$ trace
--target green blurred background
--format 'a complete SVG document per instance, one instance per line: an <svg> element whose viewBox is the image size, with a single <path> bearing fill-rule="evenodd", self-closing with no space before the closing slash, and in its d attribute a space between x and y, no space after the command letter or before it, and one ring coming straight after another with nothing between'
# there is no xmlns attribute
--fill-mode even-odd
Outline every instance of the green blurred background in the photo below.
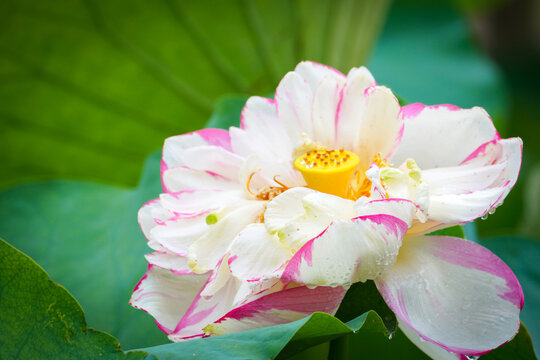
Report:
<svg viewBox="0 0 540 360"><path fill-rule="evenodd" d="M149 316L126 305L132 288L145 269L145 242L136 225L136 210L159 192L158 151L167 137L203 127L214 112L213 122L221 125L233 122L247 95L271 95L283 75L303 59L321 62L346 72L353 66L367 65L377 80L407 101L430 104L451 103L462 107L483 106L489 111L503 137L520 136L524 141L523 165L518 183L501 208L487 219L467 228L468 236L483 242L512 266L523 284L526 300L523 317L537 343L540 339L540 272L536 264L540 257L540 145L538 141L540 108L540 6L538 1L459 1L321 0L141 1L58 0L54 1L6 0L0 1L0 140L0 160L3 166L0 181L0 236L32 257L83 304L89 325L114 334L126 349L160 344L166 341ZM145 160L147 170L140 181Z"/></svg>

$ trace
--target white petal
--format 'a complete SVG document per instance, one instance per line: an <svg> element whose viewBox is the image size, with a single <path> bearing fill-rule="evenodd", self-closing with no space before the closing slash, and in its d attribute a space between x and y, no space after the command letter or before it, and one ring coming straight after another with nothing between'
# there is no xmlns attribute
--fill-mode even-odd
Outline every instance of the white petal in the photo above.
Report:
<svg viewBox="0 0 540 360"><path fill-rule="evenodd" d="M365 107L364 100L364 94L366 89L376 85L374 78L371 74L365 67L356 69L352 69L347 76L347 81L344 87L337 115L337 119L336 148L344 148L348 150L353 150L357 142L360 131L361 121L361 117Z"/></svg>
<svg viewBox="0 0 540 360"><path fill-rule="evenodd" d="M399 116L400 106L398 101L389 89L378 85L367 90L364 99L365 103L363 109L360 119L360 127L356 145L354 151L359 155L362 168L367 169L375 154L381 153L384 159L397 145L403 125L403 121Z"/></svg>
<svg viewBox="0 0 540 360"><path fill-rule="evenodd" d="M265 186L277 186L273 179L275 176L279 176L279 180L291 187L298 185L301 176L298 171L294 169L292 164L291 153L284 154L271 147L266 147L264 142L255 137L251 134L243 130L236 128L231 128L230 132L234 149L236 153L243 155L248 161L255 158L257 166L256 168L251 167L250 176L252 172L256 171L256 177L261 177ZM273 146L279 146L278 140L272 139L267 139L273 142ZM252 184L257 183L257 179L253 178Z"/></svg>
<svg viewBox="0 0 540 360"><path fill-rule="evenodd" d="M356 216L353 208L354 202L340 197L314 191L306 192L301 190L291 191L292 189L282 194L282 199L278 197L269 203L265 215L265 223L268 221L267 228L273 229L278 225L282 225L282 229L278 229L278 234L281 240L290 246L293 251L297 251L308 241L322 232L333 221L339 219L350 219ZM284 195L289 191L290 195Z"/></svg>
<svg viewBox="0 0 540 360"><path fill-rule="evenodd" d="M451 352L469 355L480 355L498 346L512 338L519 329L519 312L523 305L523 296L520 285L511 270L498 258L488 250L477 244L463 239L440 236L421 236L405 239L396 264L386 271L376 282L378 288L385 301L398 317L425 340L436 344Z"/></svg>
<svg viewBox="0 0 540 360"><path fill-rule="evenodd" d="M337 110L342 97L341 92L345 79L333 76L328 76L323 78L320 84L315 90L312 108L313 134L313 140L318 143L331 149L335 146Z"/></svg>
<svg viewBox="0 0 540 360"><path fill-rule="evenodd" d="M148 246L153 249L159 251L165 251L165 249L156 241L152 238L151 233L152 229L159 225L157 223L161 223L175 216L173 213L163 208L159 199L155 199L150 201L145 204L141 208L138 213L138 221L143 232L148 241Z"/></svg>
<svg viewBox="0 0 540 360"><path fill-rule="evenodd" d="M313 134L311 118L311 106L313 99L313 92L307 83L297 74L293 72L289 72L281 81L276 91L275 98L277 105L278 116L284 125L294 147L298 145L302 142L302 134L305 133L312 139Z"/></svg>
<svg viewBox="0 0 540 360"><path fill-rule="evenodd" d="M173 331L208 277L208 275L178 275L168 270L162 269L156 266L149 266L148 271L137 285L130 299L130 304L135 307L143 310L147 312L155 318L158 325L163 331L169 334Z"/></svg>
<svg viewBox="0 0 540 360"><path fill-rule="evenodd" d="M310 289L306 287L298 287L294 288L272 293L234 309L209 326L204 329L214 335L218 335L243 331L286 323L301 319L315 312L323 312L334 314L337 310L346 291L341 287L336 288L324 287L318 287L314 289Z"/></svg>
<svg viewBox="0 0 540 360"><path fill-rule="evenodd" d="M258 280L275 272L292 256L291 249L280 241L277 235L270 235L263 224L253 224L246 227L234 240L229 251L229 266L233 275L242 280L252 281Z"/></svg>
<svg viewBox="0 0 540 360"><path fill-rule="evenodd" d="M192 191L183 191L176 193L165 193L160 195L161 204L166 209L180 216L189 217L200 215L211 211L216 210L239 201L246 201L243 197L243 191L200 190L194 190Z"/></svg>
<svg viewBox="0 0 540 360"><path fill-rule="evenodd" d="M267 229L270 233L274 233L280 230L290 221L295 218L304 214L305 210L303 206L302 199L309 194L315 193L315 190L303 187L295 187L284 192L268 203L264 216L265 221L264 222Z"/></svg>
<svg viewBox="0 0 540 360"><path fill-rule="evenodd" d="M401 116L404 120L404 130L401 142L391 159L394 164L400 164L408 158L413 158L421 169L426 169L453 166L459 165L470 154L482 144L500 138L497 133L488 114L482 108L462 109L450 105L428 106L420 104L411 104L404 107L401 112Z"/></svg>
<svg viewBox="0 0 540 360"><path fill-rule="evenodd" d="M241 118L242 129L246 131L253 140L269 151L280 159L289 159L293 151L293 146L282 122L278 117L275 102L270 99L259 97L250 97L242 111ZM233 148L239 151L238 147L234 138L231 139ZM250 154L243 154L246 156Z"/></svg>
<svg viewBox="0 0 540 360"><path fill-rule="evenodd" d="M188 274L193 274L191 270L188 265L188 261L186 257L181 256L168 252L155 252L150 254L146 254L145 257L149 264L158 266L158 267L169 270L175 274L183 275Z"/></svg>
<svg viewBox="0 0 540 360"><path fill-rule="evenodd" d="M241 186L237 183L228 179L211 172L191 169L184 167L176 167L165 170L162 176L164 185L168 192L178 192L188 190L237 190Z"/></svg>
<svg viewBox="0 0 540 360"><path fill-rule="evenodd" d="M230 140L228 132L226 130L218 129L204 129L198 131L168 138L165 141L163 149L163 159L162 159L165 169L184 165L183 153L187 149L198 146L209 145L219 146L230 151Z"/></svg>
<svg viewBox="0 0 540 360"><path fill-rule="evenodd" d="M442 223L455 224L467 222L473 220L486 214L494 204L499 203L507 191L506 187L502 186L501 187L491 188L466 194L454 194L435 196L431 196L428 216L431 221Z"/></svg>
<svg viewBox="0 0 540 360"><path fill-rule="evenodd" d="M209 226L206 222L206 214L202 215L190 218L176 218L161 223L150 231L149 235L153 242L157 243L162 247L176 254L187 256L188 250L192 243L202 236L208 230Z"/></svg>
<svg viewBox="0 0 540 360"><path fill-rule="evenodd" d="M185 166L196 170L209 171L233 181L238 181L239 172L244 162L243 158L223 148L215 146L200 146L188 149L183 152L183 158Z"/></svg>
<svg viewBox="0 0 540 360"><path fill-rule="evenodd" d="M210 225L208 231L196 241L191 246L189 250L189 258L193 265L193 272L200 273L214 269L218 262L225 254L230 245L239 232L243 230L247 225L257 222L263 213L265 203L260 201L253 201L233 211L232 211L212 225Z"/></svg>
<svg viewBox="0 0 540 360"><path fill-rule="evenodd" d="M413 202L405 199L396 199L392 198L388 199L373 200L369 200L366 198L360 198L355 202L354 207L357 216L364 216L382 214L390 215L398 218L408 224L411 224L414 218L416 207Z"/></svg>
<svg viewBox="0 0 540 360"><path fill-rule="evenodd" d="M293 257L283 273L283 278L311 286L331 286L348 285L358 281L365 281L377 277L384 269L393 264L397 255L402 239L406 232L409 224L395 217L388 215L372 215L353 219L349 221L341 220L333 222L323 233L306 243Z"/></svg>

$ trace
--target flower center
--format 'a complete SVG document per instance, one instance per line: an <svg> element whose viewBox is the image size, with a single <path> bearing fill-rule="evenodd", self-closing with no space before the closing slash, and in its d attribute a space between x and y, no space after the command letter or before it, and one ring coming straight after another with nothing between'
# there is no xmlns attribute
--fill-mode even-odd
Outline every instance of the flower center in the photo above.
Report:
<svg viewBox="0 0 540 360"><path fill-rule="evenodd" d="M347 197L349 186L355 170L359 162L358 156L351 152L343 150L332 150L320 149L310 151L300 156L294 161L294 165L302 174L309 188L326 193L342 197Z"/></svg>

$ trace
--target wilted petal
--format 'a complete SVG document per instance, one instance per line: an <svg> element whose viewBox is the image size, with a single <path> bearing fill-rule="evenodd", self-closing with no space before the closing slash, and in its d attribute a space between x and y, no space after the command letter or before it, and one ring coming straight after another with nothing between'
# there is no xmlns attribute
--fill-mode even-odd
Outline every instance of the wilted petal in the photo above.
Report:
<svg viewBox="0 0 540 360"><path fill-rule="evenodd" d="M477 244L463 239L440 236L421 236L405 239L396 264L389 268L376 282L378 288L385 301L398 317L425 340L434 343L451 352L469 355L479 355L499 346L513 337L519 329L519 314L523 304L523 296L520 285L511 270L497 257L488 250Z"/></svg>
<svg viewBox="0 0 540 360"><path fill-rule="evenodd" d="M208 275L177 275L170 271L154 266L150 265L146 273L136 287L130 299L130 304L136 308L142 309L150 314L155 318L158 325L163 331L169 334L173 331L176 325L186 311L204 283L208 280Z"/></svg>

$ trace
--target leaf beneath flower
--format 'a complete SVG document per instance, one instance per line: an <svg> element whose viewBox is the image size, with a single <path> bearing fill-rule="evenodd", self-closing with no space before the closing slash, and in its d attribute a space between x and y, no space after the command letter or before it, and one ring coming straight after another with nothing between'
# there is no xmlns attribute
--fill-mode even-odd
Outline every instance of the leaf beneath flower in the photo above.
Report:
<svg viewBox="0 0 540 360"><path fill-rule="evenodd" d="M94 359L98 358L109 359L143 359L145 354L141 352L123 353L117 340L108 334L87 328L83 311L75 299L61 286L51 280L45 271L30 258L0 239L0 308L4 311L0 311L0 358L5 359Z"/></svg>

